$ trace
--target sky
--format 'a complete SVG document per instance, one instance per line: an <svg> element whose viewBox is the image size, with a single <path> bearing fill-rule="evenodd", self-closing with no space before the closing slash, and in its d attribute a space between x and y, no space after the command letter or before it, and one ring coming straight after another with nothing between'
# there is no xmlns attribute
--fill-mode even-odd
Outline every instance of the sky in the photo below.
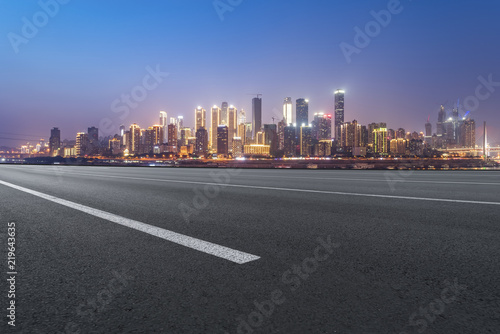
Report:
<svg viewBox="0 0 500 334"><path fill-rule="evenodd" d="M0 146L16 146L40 137L49 138L51 127L59 127L63 139L74 139L77 133L93 126L110 129L134 123L147 127L157 123L160 109L166 111L169 117L184 116L184 126L194 126L194 109L200 105L207 110L226 101L247 112L247 119L251 120L251 99L256 92L263 95L263 123L273 123L272 117L281 118L283 98L309 98L309 119L316 112L333 113L335 89L345 89L345 121L357 120L362 124L385 121L389 128L421 132L429 115L435 133L439 105L444 104L448 111L460 100L462 114L468 110L477 123L478 144L483 122L487 120L489 143L500 143L500 44L497 37L500 32L500 2L496 0L467 0L445 1L419 0L373 0L369 1L309 0L270 1L266 0L101 0L42 0L38 1L0 0ZM130 96L129 106L121 100L123 96Z"/></svg>

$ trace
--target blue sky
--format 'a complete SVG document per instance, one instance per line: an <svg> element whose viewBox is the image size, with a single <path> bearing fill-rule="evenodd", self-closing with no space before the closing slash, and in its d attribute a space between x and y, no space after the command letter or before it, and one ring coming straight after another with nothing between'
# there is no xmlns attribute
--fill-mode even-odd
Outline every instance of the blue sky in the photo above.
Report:
<svg viewBox="0 0 500 334"><path fill-rule="evenodd" d="M64 138L74 138L75 134L108 118L116 125L137 122L142 128L157 123L159 110L166 110L169 116L184 115L185 125L194 126L194 108L200 105L207 109L224 101L246 110L250 118L252 93L263 93L263 122L272 123L271 116L280 116L283 98L290 95L293 100L301 97L310 99L310 112L333 112L333 91L338 88L346 89L346 122L356 119L363 124L386 121L390 127L422 132L427 116L435 125L439 105L445 103L450 109L457 100L475 96L480 76L500 82L500 46L498 42L500 7L499 1L454 1L406 0L399 3L400 13L391 15L391 22L372 38L369 44L347 62L339 46L343 42L354 46L355 26L362 28L374 19L370 13L386 9L391 1L302 1L243 0L224 13L221 20L211 0L120 1L74 0L59 5L57 13L38 28L38 32L15 51L9 38L12 33L22 37L23 17L32 23L42 9L38 1L0 0L0 67L0 146L21 143L6 138L31 139L33 135L48 137L50 128L58 125ZM142 83L148 67L157 68L170 74L122 120L111 110L111 103ZM472 114L478 125L488 121L490 140L500 142L500 87L495 87ZM42 4L56 0L42 0Z"/></svg>

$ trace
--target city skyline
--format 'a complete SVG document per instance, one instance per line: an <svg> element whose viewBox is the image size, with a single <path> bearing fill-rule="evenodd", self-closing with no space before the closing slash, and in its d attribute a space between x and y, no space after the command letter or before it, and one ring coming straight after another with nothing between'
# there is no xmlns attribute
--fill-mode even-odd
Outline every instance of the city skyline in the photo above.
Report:
<svg viewBox="0 0 500 334"><path fill-rule="evenodd" d="M356 5L342 3L291 1L286 6L260 1L244 3L225 13L222 22L210 2L199 2L197 8L181 2L155 3L145 8L133 2L124 2L119 15L115 15L117 8L111 4L71 3L60 7L57 15L26 44L20 44L18 54L14 51L8 38L3 38L0 62L4 68L3 86L0 95L4 112L0 126L0 145L12 146L13 137L25 139L21 135L48 136L44 130L56 126L71 134L81 131L91 124L99 128L101 119L109 119L117 126L128 123L153 124L157 122L157 111L164 110L173 115L184 115L186 124L194 124L193 108L202 105L209 114L210 106L225 101L249 112L252 108L250 96L259 93L263 94L262 124L272 124L271 118L282 115L284 97L305 98L311 100L309 113L322 112L334 115L331 93L340 87L349 95L347 120L357 119L365 124L393 119L397 126L423 131L428 115L435 124L435 110L442 104L451 109L459 98L463 101L476 94L476 88L485 82L499 82L500 74L496 72L499 49L494 43L482 43L494 39L492 25L500 7L493 1L482 2L481 6L467 1L453 6L432 3L433 11L423 2L402 3L403 10L358 53L353 53L349 64L340 47L343 42L354 46L355 27L361 27L375 19L371 13L383 10L388 2L361 2ZM471 114L477 123L488 121L489 136L494 143L499 141L500 118L498 114L500 95L497 85L479 89L481 96L488 95ZM0 32L21 34L24 17L30 19L42 8L36 3L3 3L1 8L10 14L0 23ZM147 97L126 110L121 94L130 95L149 74ZM282 50L298 39L302 45L289 57L281 58ZM291 18L297 18L300 12L307 25L294 27L284 24ZM103 12L90 27L81 14ZM207 29L199 30L188 22L204 22ZM455 22L457 17L468 17L466 26ZM222 48L234 48L234 53L214 52ZM121 38L111 40L100 30ZM252 23L255 16L261 17L261 25ZM481 53L476 48L463 46L481 45ZM427 26L416 23L425 20Z"/></svg>

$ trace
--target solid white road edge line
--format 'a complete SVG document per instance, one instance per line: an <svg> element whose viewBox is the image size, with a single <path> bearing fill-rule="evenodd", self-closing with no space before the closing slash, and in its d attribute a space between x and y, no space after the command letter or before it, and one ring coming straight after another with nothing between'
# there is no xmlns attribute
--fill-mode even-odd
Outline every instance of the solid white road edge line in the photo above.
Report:
<svg viewBox="0 0 500 334"><path fill-rule="evenodd" d="M261 257L198 239L157 227L110 213L56 197L49 195L0 180L0 184L13 188L21 191L56 203L115 223L124 226L164 239L168 241L224 259L240 264L242 264L259 259Z"/></svg>

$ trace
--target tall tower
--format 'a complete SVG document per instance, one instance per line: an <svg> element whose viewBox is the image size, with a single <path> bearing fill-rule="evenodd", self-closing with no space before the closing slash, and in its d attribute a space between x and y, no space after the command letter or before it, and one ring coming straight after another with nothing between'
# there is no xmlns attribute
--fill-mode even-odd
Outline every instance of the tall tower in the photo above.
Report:
<svg viewBox="0 0 500 334"><path fill-rule="evenodd" d="M130 143L129 147L130 147L129 153L132 154L138 154L139 152L140 146L141 130L139 126L135 123L130 126Z"/></svg>
<svg viewBox="0 0 500 334"><path fill-rule="evenodd" d="M225 125L219 125L217 129L217 154L220 155L227 156L228 154L228 127Z"/></svg>
<svg viewBox="0 0 500 334"><path fill-rule="evenodd" d="M211 110L211 142L212 148L213 150L217 150L217 131L219 124L219 117L220 111L221 109L217 106L214 105Z"/></svg>
<svg viewBox="0 0 500 334"><path fill-rule="evenodd" d="M219 124L228 125L228 103L226 102L222 102L219 118Z"/></svg>
<svg viewBox="0 0 500 334"><path fill-rule="evenodd" d="M442 136L446 133L445 129L446 113L445 109L443 105L441 105L440 110L438 114L437 130L437 136L440 137Z"/></svg>
<svg viewBox="0 0 500 334"><path fill-rule="evenodd" d="M252 99L252 130L253 134L252 137L255 138L256 133L260 131L262 127L262 98L256 97Z"/></svg>
<svg viewBox="0 0 500 334"><path fill-rule="evenodd" d="M199 106L199 107L195 109L195 120L196 124L195 127L195 131L196 131L201 128L206 128L206 110Z"/></svg>
<svg viewBox="0 0 500 334"><path fill-rule="evenodd" d="M232 149L232 141L235 136L236 136L237 131L237 108L231 105L228 110L228 145L230 152Z"/></svg>
<svg viewBox="0 0 500 334"><path fill-rule="evenodd" d="M431 144L432 134L432 125L429 120L431 118L428 118L426 123L425 124L425 141L427 144Z"/></svg>
<svg viewBox="0 0 500 334"><path fill-rule="evenodd" d="M345 91L343 90L339 89L335 91L335 108L334 133L334 137L337 142L339 141L341 135L341 131L340 127L344 122L344 103Z"/></svg>
<svg viewBox="0 0 500 334"><path fill-rule="evenodd" d="M301 98L300 98L296 100L296 123L299 130L301 126L307 126L309 125L308 114L309 100Z"/></svg>
<svg viewBox="0 0 500 334"><path fill-rule="evenodd" d="M291 97L287 97L284 99L283 108L283 118L285 121L285 125L288 125L293 123L293 108L292 101Z"/></svg>
<svg viewBox="0 0 500 334"><path fill-rule="evenodd" d="M167 143L168 141L168 122L167 113L164 111L160 111L159 120L159 125L161 126L163 130L163 134L162 143Z"/></svg>
<svg viewBox="0 0 500 334"><path fill-rule="evenodd" d="M60 145L60 131L57 127L53 127L55 128L51 129L51 133L49 141L49 147L51 156L54 156L59 153Z"/></svg>

